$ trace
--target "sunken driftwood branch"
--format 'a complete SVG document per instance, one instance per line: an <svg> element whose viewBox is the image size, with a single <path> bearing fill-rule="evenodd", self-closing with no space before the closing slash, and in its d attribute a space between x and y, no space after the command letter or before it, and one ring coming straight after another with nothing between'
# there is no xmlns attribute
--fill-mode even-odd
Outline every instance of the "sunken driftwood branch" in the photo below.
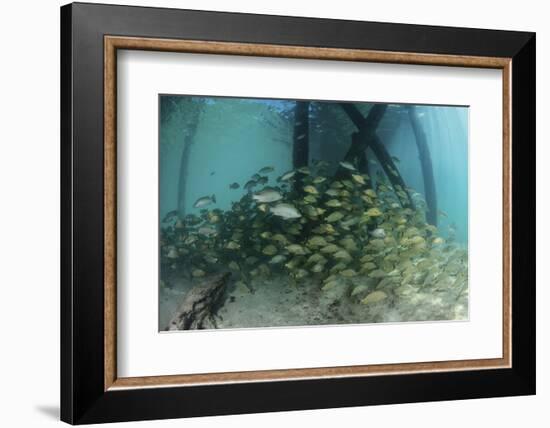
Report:
<svg viewBox="0 0 550 428"><path fill-rule="evenodd" d="M368 147L373 151L394 189L400 187L407 196L407 202L402 202L402 206L414 208L414 203L407 189L404 181L390 155L377 135L376 130L387 108L386 104L375 104L365 119L356 106L350 103L341 103L340 105L347 114L358 129L358 135L345 156L345 160L352 162L361 158Z"/></svg>
<svg viewBox="0 0 550 428"><path fill-rule="evenodd" d="M227 282L231 274L228 272L213 275L205 279L198 285L193 288L186 294L171 320L168 326L167 330L185 330L198 329L217 328L214 316L221 304Z"/></svg>
<svg viewBox="0 0 550 428"><path fill-rule="evenodd" d="M416 141L423 178L425 195L427 208L426 221L430 224L437 226L437 200L434 176L432 162L426 135L417 115L416 108L413 106L409 106L408 113L410 121Z"/></svg>

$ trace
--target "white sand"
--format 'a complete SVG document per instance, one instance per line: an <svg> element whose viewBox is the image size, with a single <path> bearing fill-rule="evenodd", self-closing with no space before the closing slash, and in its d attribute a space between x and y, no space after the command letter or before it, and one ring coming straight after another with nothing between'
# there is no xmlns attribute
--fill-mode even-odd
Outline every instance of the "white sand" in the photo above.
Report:
<svg viewBox="0 0 550 428"><path fill-rule="evenodd" d="M320 282L312 278L301 282L294 287L286 275L278 275L273 277L254 280L251 285L252 292L243 287L237 287L233 279L228 285L228 291L225 302L216 315L217 328L237 328L365 323L466 319L468 311L466 294L457 299L458 290L451 288L443 291L427 290L419 290L407 296L398 296L387 290L388 297L380 302L366 305L358 302L365 294L351 298L352 282L356 285L361 284L362 278L356 278L348 284L341 284L328 291L322 291ZM190 281L181 280L171 289L160 290L160 327L164 328L186 292L192 285Z"/></svg>

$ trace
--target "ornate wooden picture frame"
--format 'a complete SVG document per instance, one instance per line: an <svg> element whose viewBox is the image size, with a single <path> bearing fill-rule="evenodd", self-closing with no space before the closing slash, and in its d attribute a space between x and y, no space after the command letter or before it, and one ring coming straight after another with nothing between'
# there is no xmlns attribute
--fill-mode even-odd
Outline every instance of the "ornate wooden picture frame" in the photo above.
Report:
<svg viewBox="0 0 550 428"><path fill-rule="evenodd" d="M84 4L75 3L61 8L62 249L61 338L61 419L74 424L350 406L530 394L535 394L535 195L535 34L529 33L225 13ZM116 282L117 164L116 138L117 50L135 50L286 58L486 68L502 70L502 161L503 181L502 256L503 273L502 296L502 358L348 366L120 378L117 374L117 301Z"/></svg>

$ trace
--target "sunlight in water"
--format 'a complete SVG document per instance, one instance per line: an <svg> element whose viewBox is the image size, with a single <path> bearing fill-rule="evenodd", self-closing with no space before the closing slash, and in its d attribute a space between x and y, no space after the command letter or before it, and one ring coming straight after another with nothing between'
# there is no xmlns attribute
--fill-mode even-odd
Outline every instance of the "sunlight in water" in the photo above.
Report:
<svg viewBox="0 0 550 428"><path fill-rule="evenodd" d="M468 111L467 107L227 98L166 95L160 97L160 292L160 330L297 326L357 323L460 320L468 318Z"/></svg>

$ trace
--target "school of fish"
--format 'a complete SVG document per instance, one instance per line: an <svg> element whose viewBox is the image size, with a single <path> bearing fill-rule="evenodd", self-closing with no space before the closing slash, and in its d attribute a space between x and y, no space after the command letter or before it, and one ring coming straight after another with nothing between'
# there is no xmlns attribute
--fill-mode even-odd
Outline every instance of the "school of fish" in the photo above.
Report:
<svg viewBox="0 0 550 428"><path fill-rule="evenodd" d="M328 173L330 164L318 160L307 166L272 177L274 167L264 166L244 184L234 183L228 185L229 192L242 188L247 192L227 210L216 208L216 195L200 197L194 205L201 213L182 216L176 211L169 212L161 222L161 269L171 269L193 278L229 269L242 285L250 284L253 279L275 275L286 275L297 288L303 278L313 279L324 292L342 286L357 304L372 305L397 299L414 299L415 295L443 292L456 296L456 302L468 299L468 269L467 250L454 242L452 234L443 238L436 227L425 222L426 206L421 195L408 188L393 187L381 173L373 179L349 162L340 162L338 166L342 173L334 176ZM415 202L414 210L408 204L409 193Z"/></svg>

